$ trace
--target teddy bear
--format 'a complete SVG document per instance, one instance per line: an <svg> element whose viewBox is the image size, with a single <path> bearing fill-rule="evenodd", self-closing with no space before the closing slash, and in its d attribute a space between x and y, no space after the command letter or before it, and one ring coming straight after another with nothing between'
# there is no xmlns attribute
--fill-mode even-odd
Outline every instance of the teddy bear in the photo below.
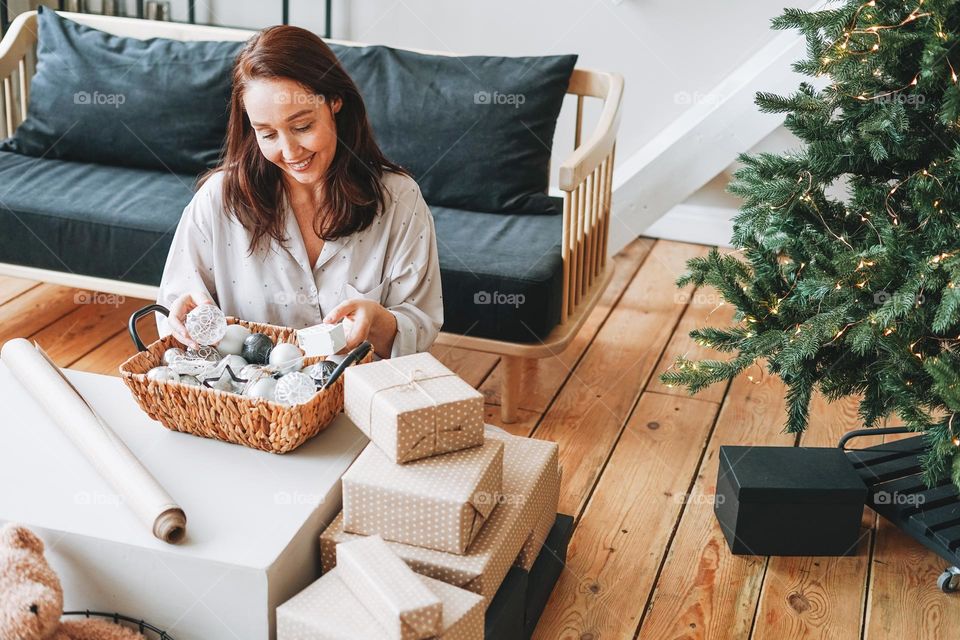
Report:
<svg viewBox="0 0 960 640"><path fill-rule="evenodd" d="M86 618L60 622L63 611L63 594L60 580L44 558L44 545L40 538L23 526L11 523L0 528L0 640L146 640L142 634L104 619Z"/></svg>

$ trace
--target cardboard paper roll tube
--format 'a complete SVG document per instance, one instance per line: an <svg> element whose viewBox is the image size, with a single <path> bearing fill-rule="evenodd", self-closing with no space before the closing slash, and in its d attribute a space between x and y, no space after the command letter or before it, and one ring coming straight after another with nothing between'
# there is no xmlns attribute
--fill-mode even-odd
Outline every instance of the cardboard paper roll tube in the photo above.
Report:
<svg viewBox="0 0 960 640"><path fill-rule="evenodd" d="M93 409L39 346L20 338L6 341L0 352L0 356L16 378L43 408L60 429L147 526L157 538L169 543L179 543L186 535L186 517L184 512L116 434Z"/></svg>

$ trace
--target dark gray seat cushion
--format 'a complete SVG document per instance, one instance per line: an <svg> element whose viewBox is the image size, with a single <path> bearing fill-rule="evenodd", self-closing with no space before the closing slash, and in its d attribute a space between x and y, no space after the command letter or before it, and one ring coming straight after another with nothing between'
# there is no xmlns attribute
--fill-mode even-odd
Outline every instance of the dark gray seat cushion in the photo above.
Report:
<svg viewBox="0 0 960 640"><path fill-rule="evenodd" d="M0 262L10 263L146 284L159 284L174 230L194 191L195 176L30 157L0 151ZM431 206L437 229L445 312L444 331L529 343L547 335L559 320L562 288L561 233L562 217L552 215L483 213Z"/></svg>
<svg viewBox="0 0 960 640"><path fill-rule="evenodd" d="M38 158L0 151L0 253L0 261L54 270L148 284L159 284L174 230L194 191L195 176Z"/></svg>
<svg viewBox="0 0 960 640"><path fill-rule="evenodd" d="M545 337L559 323L562 294L562 217L553 215L484 213L431 206L437 232L445 317L443 331L517 342L533 342Z"/></svg>

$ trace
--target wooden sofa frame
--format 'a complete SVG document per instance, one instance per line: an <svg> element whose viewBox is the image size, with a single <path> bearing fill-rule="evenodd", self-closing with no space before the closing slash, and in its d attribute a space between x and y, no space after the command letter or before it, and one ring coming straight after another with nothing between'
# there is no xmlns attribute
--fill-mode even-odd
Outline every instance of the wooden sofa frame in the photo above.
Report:
<svg viewBox="0 0 960 640"><path fill-rule="evenodd" d="M577 104L573 151L559 168L559 188L563 193L562 257L563 261L563 298L560 324L544 339L525 344L440 332L436 344L501 355L501 419L508 424L516 420L525 362L541 358L558 356L568 346L598 302L612 275L607 258L615 145L620 116L624 82L620 74L575 68L566 93L577 96ZM37 36L37 13L31 11L18 15L0 44L0 78L2 82L0 134L10 136L26 116ZM62 13L68 19L117 35L144 39L158 37L186 40L246 40L256 31L75 13ZM139 298L156 299L158 287L5 263L0 263L0 274ZM602 106L596 127L585 140L582 134L584 102L587 97L601 99ZM348 46L363 46L357 42L330 40ZM447 52L419 51L439 55L454 55Z"/></svg>

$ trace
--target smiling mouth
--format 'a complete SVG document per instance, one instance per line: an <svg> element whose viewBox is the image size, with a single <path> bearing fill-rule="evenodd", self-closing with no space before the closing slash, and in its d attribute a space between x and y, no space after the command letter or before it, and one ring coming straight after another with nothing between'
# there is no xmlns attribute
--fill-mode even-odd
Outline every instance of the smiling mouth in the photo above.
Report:
<svg viewBox="0 0 960 640"><path fill-rule="evenodd" d="M287 166L296 171L303 171L307 169L310 165L316 154L314 153L306 159L298 163L286 162Z"/></svg>

